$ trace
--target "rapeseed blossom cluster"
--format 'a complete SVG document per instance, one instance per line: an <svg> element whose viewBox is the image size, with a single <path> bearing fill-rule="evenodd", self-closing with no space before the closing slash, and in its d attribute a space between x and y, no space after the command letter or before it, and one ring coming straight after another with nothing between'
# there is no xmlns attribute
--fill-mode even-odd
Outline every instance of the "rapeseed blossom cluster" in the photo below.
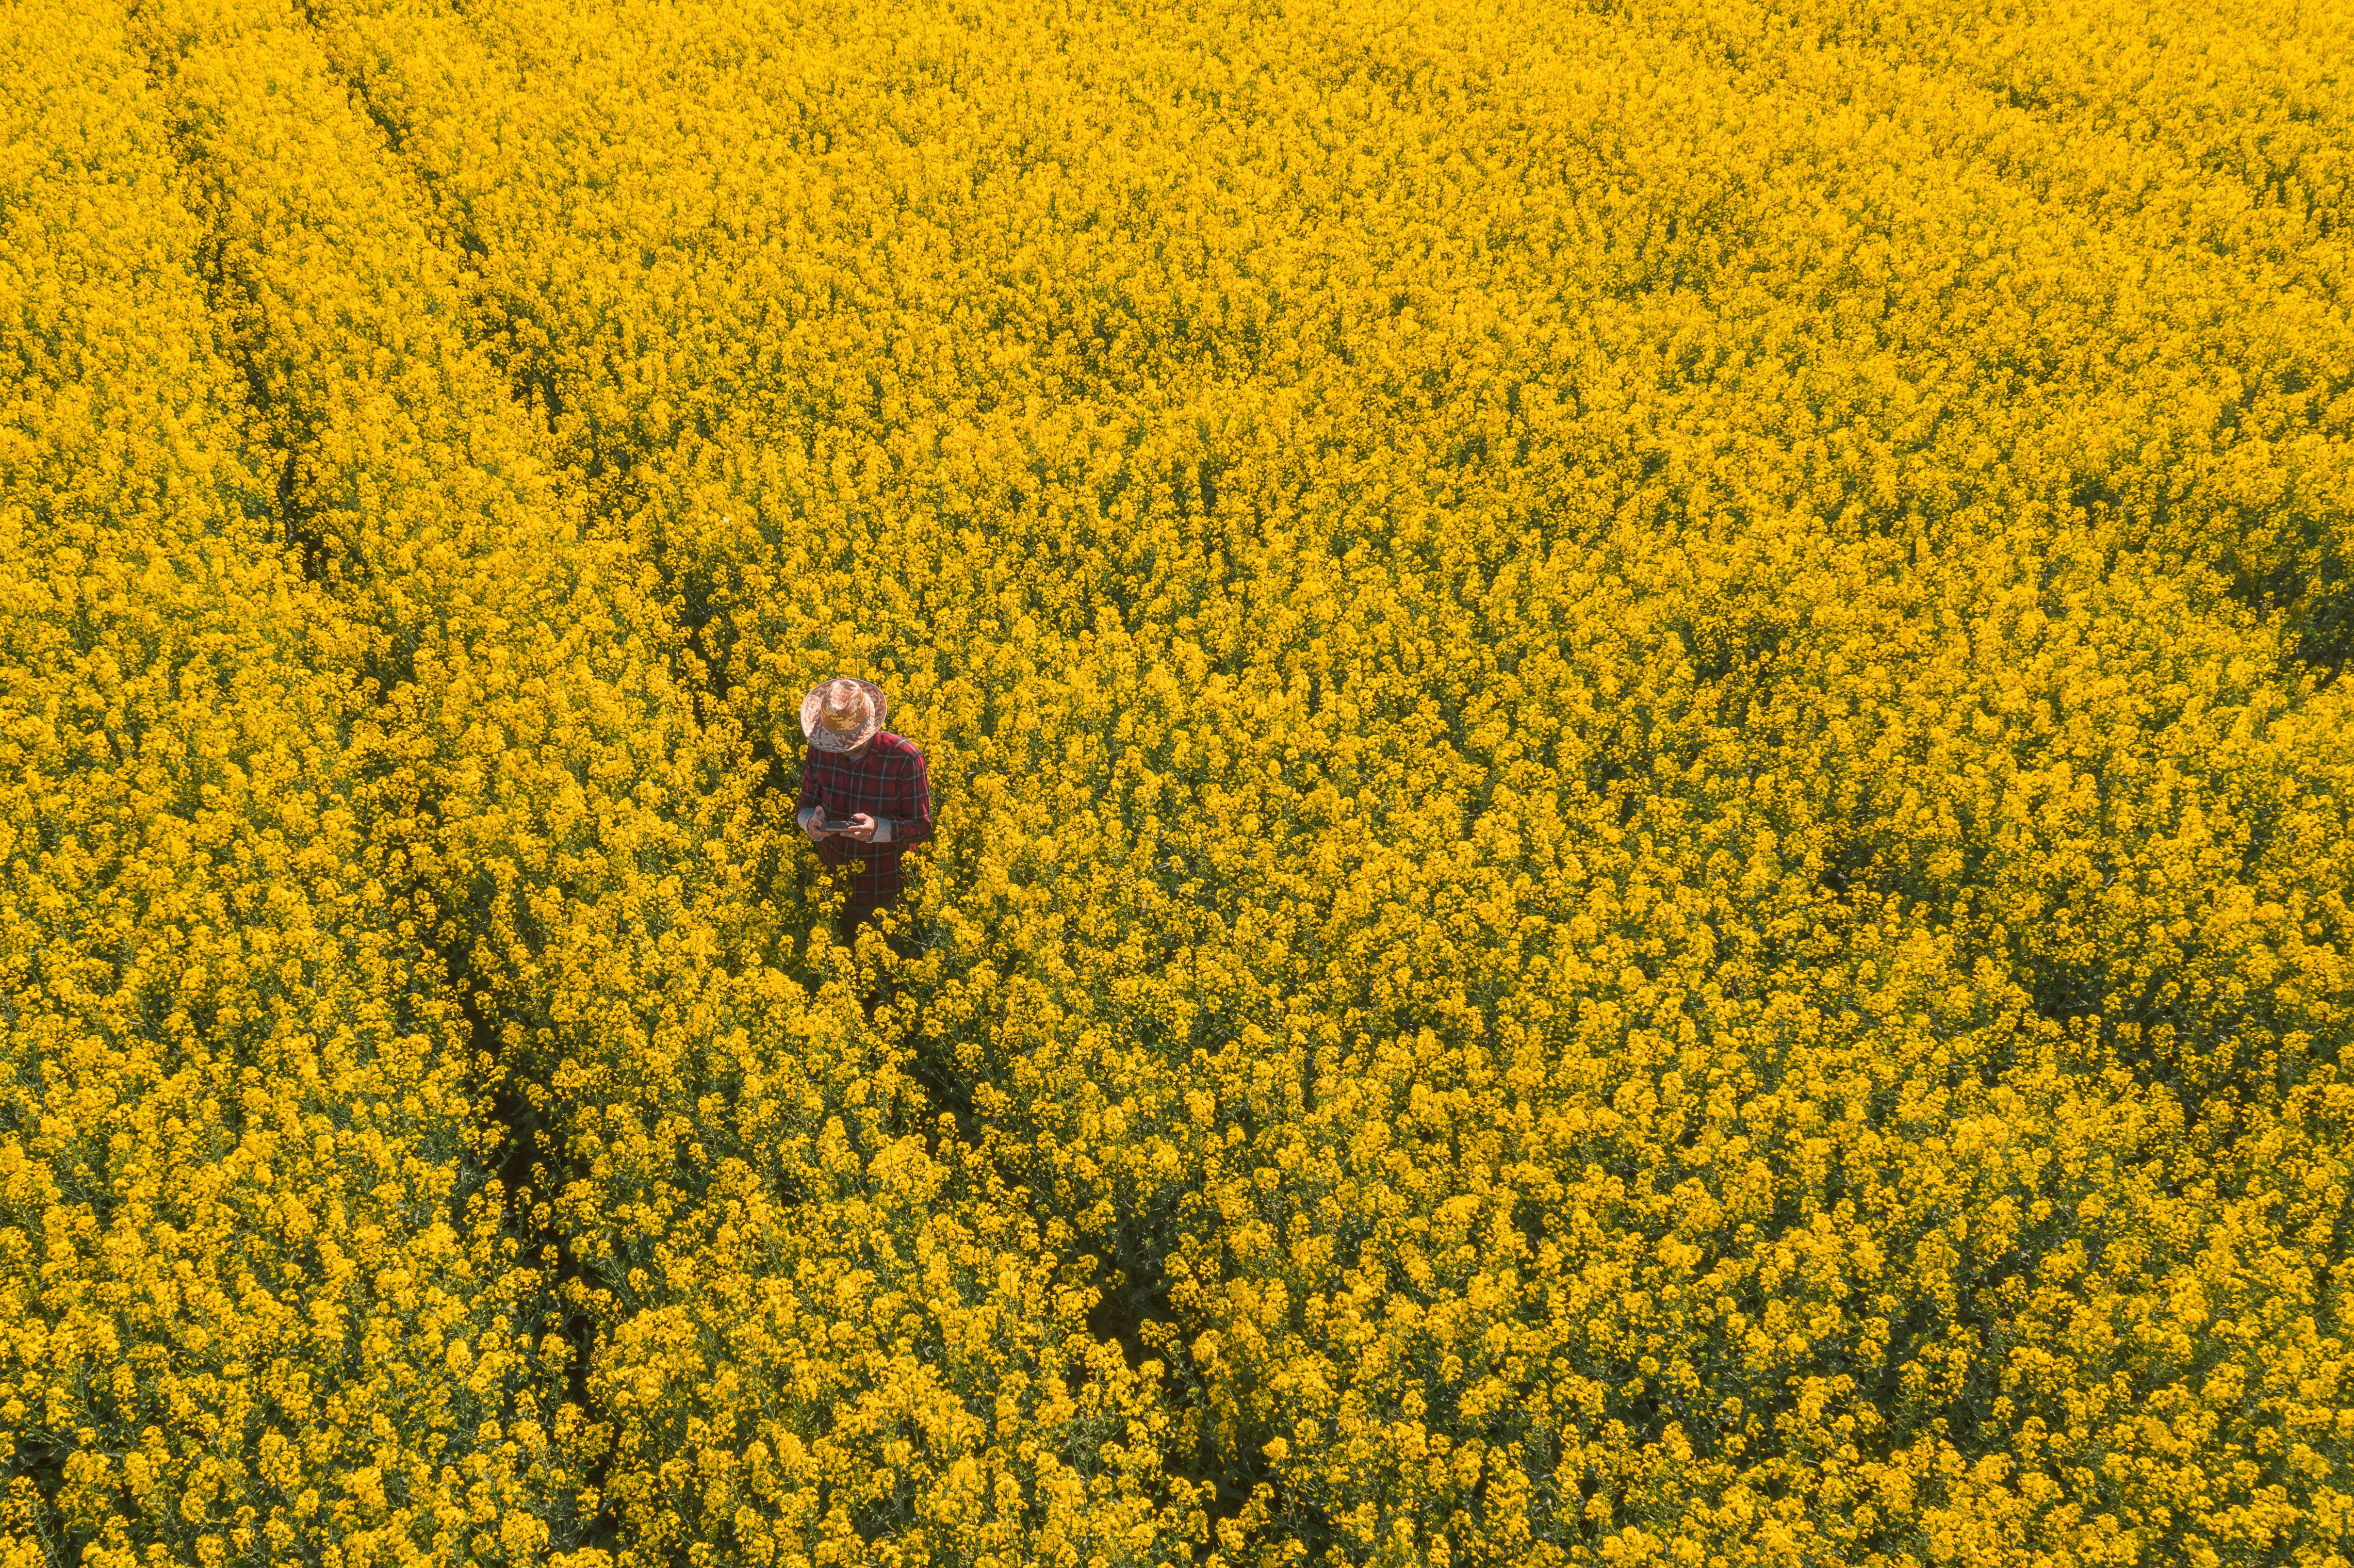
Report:
<svg viewBox="0 0 2354 1568"><path fill-rule="evenodd" d="M738 0L153 0L92 8L13 0L0 41L0 261L13 386L0 440L0 1562L31 1563L2346 1563L2354 1528L2349 1258L2354 718L2336 673L2349 649L2348 12L2251 3L2181 19L2130 9L1437 4L757 7ZM885 933L835 942L839 900L791 827L801 693L838 671L876 681L930 762L939 827Z"/></svg>

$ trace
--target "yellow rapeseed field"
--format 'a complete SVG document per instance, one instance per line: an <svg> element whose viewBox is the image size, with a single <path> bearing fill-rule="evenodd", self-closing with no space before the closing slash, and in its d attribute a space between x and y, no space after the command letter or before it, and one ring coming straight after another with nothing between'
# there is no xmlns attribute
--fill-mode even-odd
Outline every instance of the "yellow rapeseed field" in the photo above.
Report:
<svg viewBox="0 0 2354 1568"><path fill-rule="evenodd" d="M1532 0L0 0L0 1566L1021 1564L2354 1565L2354 3L1539 4ZM840 899L791 822L803 692L836 672L875 681L929 762L938 827L883 931L837 942Z"/></svg>

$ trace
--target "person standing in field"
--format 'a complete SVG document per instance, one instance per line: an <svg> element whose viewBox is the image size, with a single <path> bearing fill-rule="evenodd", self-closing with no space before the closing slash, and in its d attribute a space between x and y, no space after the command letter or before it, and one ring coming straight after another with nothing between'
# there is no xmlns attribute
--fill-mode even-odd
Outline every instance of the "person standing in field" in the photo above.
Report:
<svg viewBox="0 0 2354 1568"><path fill-rule="evenodd" d="M883 692L869 682L839 676L813 686L801 702L801 722L809 747L796 805L796 819L802 832L816 842L822 865L847 869L848 896L841 924L842 939L847 944L876 912L892 905L903 886L901 858L907 848L930 837L933 826L927 760L913 743L881 727L889 705Z"/></svg>

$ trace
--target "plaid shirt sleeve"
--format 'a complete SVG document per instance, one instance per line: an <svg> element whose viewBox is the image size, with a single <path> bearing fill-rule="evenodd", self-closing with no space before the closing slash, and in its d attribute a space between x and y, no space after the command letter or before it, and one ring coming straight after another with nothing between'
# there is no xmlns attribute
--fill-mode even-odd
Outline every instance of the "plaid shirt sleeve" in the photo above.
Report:
<svg viewBox="0 0 2354 1568"><path fill-rule="evenodd" d="M927 841L932 835L933 822L927 759L913 744L895 736L898 741L897 764L893 772L894 790L887 797L883 813L892 819L892 845L907 846Z"/></svg>

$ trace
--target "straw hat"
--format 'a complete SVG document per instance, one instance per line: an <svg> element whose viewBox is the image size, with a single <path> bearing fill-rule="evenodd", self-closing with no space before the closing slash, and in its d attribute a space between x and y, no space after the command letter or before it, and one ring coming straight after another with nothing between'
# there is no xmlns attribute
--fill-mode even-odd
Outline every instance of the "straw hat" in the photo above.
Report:
<svg viewBox="0 0 2354 1568"><path fill-rule="evenodd" d="M836 677L811 688L801 705L801 725L811 747L838 753L854 750L880 730L887 710L887 699L880 689L870 683L848 677Z"/></svg>

